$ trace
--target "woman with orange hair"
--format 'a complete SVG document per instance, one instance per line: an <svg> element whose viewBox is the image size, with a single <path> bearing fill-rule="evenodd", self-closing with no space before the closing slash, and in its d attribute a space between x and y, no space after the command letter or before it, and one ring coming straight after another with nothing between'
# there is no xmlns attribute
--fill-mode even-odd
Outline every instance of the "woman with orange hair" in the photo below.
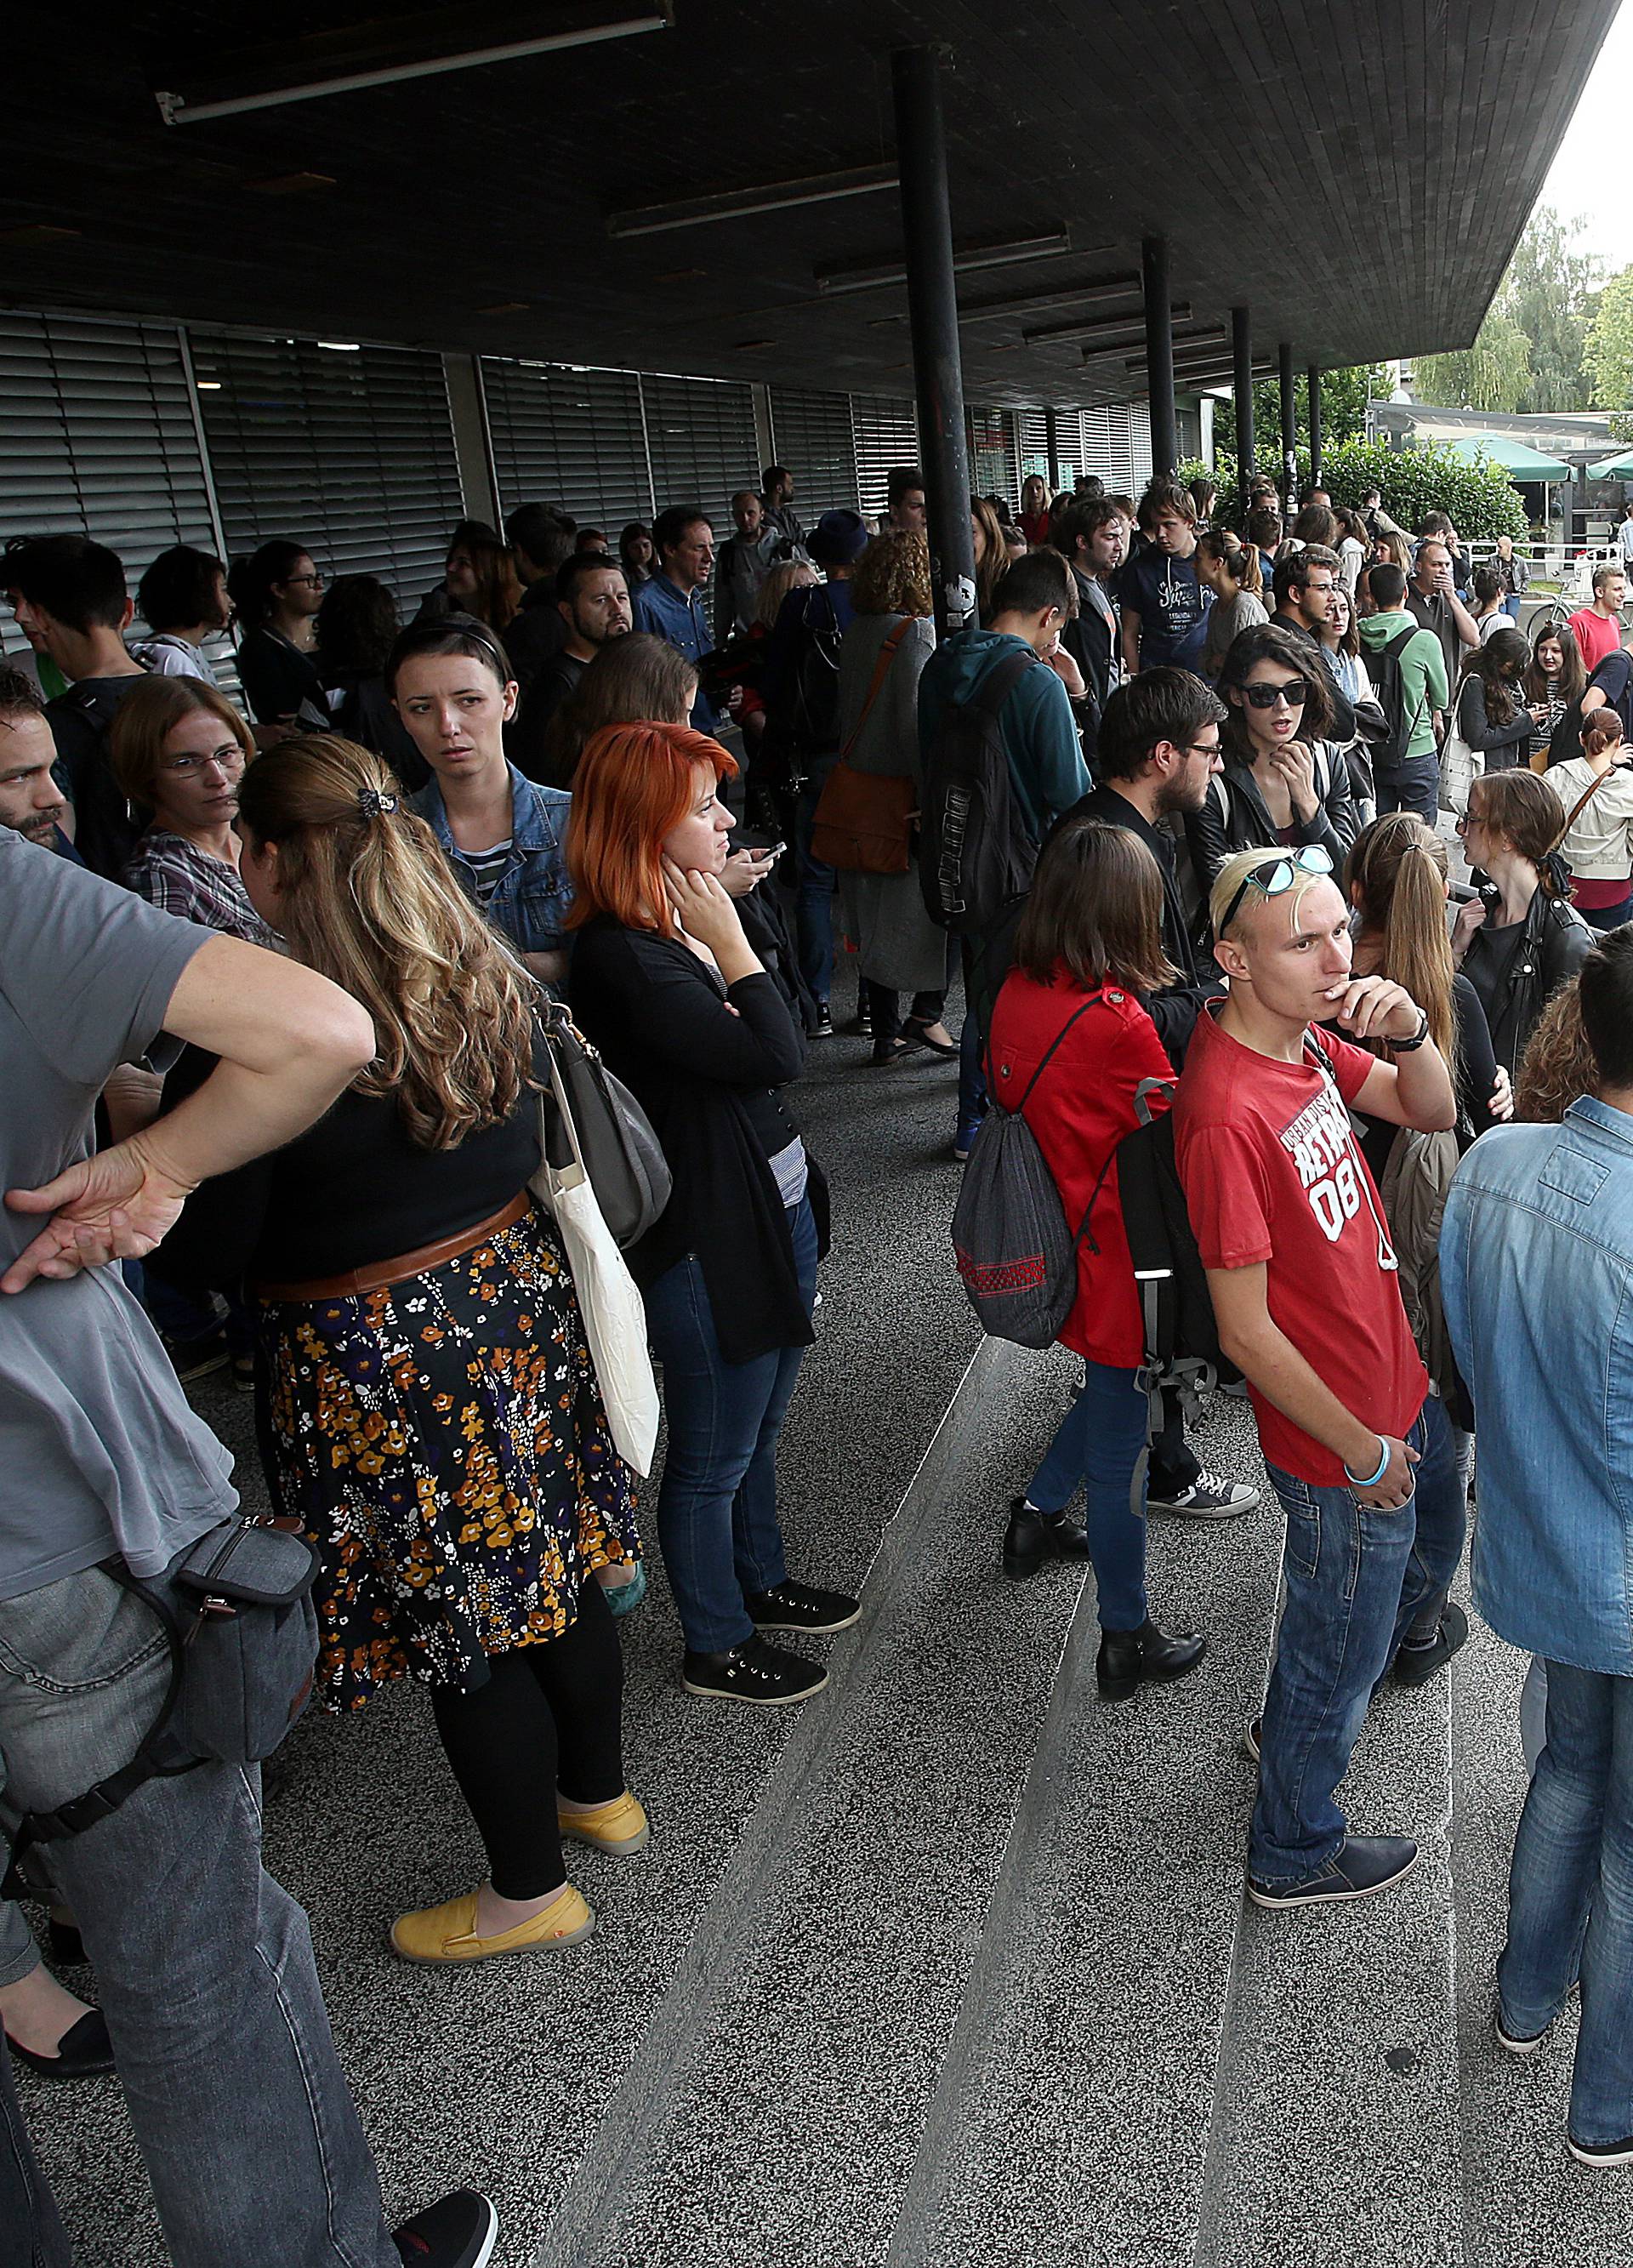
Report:
<svg viewBox="0 0 1633 2268"><path fill-rule="evenodd" d="M686 1637L682 1678L688 1691L774 1705L798 1701L827 1683L827 1671L762 1634L836 1631L858 1618L857 1602L789 1580L776 1509L776 1442L812 1329L817 1266L826 1242L826 1186L778 1093L804 1066L805 1042L777 985L754 950L722 880L732 819L717 790L737 766L717 741L681 725L648 723L608 726L590 737L577 764L565 856L577 889L570 994L576 1017L651 1117L674 1180L664 1217L627 1257L644 1294L651 1343L663 1365L668 1446L657 1510L658 1534Z"/></svg>

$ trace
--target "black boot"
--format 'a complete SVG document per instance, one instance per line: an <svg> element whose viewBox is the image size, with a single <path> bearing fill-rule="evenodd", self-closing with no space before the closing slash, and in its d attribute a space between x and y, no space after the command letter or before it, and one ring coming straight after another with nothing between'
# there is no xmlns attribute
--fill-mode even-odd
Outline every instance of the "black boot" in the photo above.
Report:
<svg viewBox="0 0 1633 2268"><path fill-rule="evenodd" d="M1097 1677L1101 1696L1108 1701L1128 1698L1143 1681L1173 1681L1188 1674L1198 1665L1206 1650L1206 1638L1188 1634L1170 1636L1148 1618L1142 1629L1126 1631L1104 1631L1097 1660Z"/></svg>
<svg viewBox="0 0 1633 2268"><path fill-rule="evenodd" d="M1085 1530L1063 1514L1049 1516L1028 1505L1023 1498L1011 1500L1011 1516L1004 1543L1003 1557L1004 1572L1011 1580L1021 1580L1037 1572L1046 1558L1087 1559L1089 1549Z"/></svg>

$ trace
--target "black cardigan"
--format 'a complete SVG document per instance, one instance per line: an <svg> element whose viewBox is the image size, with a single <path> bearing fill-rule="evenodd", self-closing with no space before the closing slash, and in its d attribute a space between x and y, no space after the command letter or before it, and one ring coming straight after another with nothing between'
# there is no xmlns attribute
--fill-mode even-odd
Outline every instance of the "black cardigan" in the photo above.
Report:
<svg viewBox="0 0 1633 2268"><path fill-rule="evenodd" d="M723 998L714 974L681 940L625 927L601 915L579 932L570 969L572 1014L615 1074L631 1088L651 1119L674 1180L671 1202L656 1226L626 1256L637 1282L647 1286L688 1253L701 1263L722 1352L729 1362L745 1362L779 1348L812 1344L814 1335L800 1294L786 1211L746 1102L748 1094L779 1088L798 1076L805 1061L805 1042L773 977L763 970L735 982ZM809 1191L822 1249L827 1249L828 1207L826 1182L811 1159ZM783 1112L791 1141L799 1130Z"/></svg>

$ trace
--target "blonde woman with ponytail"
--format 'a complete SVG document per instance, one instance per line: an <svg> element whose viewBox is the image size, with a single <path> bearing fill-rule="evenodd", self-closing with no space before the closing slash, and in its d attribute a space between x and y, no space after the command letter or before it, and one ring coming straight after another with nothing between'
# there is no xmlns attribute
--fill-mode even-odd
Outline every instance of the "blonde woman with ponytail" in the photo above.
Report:
<svg viewBox="0 0 1633 2268"><path fill-rule="evenodd" d="M1497 1062L1483 1009L1473 986L1454 968L1445 917L1451 881L1445 848L1441 837L1413 813L1399 811L1377 819L1362 830L1346 859L1343 881L1355 913L1353 966L1356 975L1381 975L1406 988L1430 1017L1430 1034L1451 1069L1459 1100L1459 1145L1465 1149L1492 1124L1512 1117L1513 1104L1508 1073ZM1395 1129L1379 1121L1362 1141L1369 1163L1380 1181Z"/></svg>
<svg viewBox="0 0 1633 2268"><path fill-rule="evenodd" d="M646 1841L645 1816L623 1784L619 1644L595 1570L636 1559L631 1476L614 1454L563 1249L526 1187L540 1161L533 978L475 909L383 760L337 736L290 739L246 770L239 802L240 869L252 902L300 960L353 993L375 1020L378 1052L324 1121L276 1154L200 1190L181 1231L208 1268L241 1267L259 1309L263 1454L276 1508L297 1518L320 1556L319 1693L333 1710L357 1711L392 1681L409 1675L430 1686L437 1732L488 1852L490 1876L479 1889L395 1921L390 1940L407 1960L456 1962L570 1944L593 1926L589 1908L564 1877L563 1836L626 1853Z"/></svg>

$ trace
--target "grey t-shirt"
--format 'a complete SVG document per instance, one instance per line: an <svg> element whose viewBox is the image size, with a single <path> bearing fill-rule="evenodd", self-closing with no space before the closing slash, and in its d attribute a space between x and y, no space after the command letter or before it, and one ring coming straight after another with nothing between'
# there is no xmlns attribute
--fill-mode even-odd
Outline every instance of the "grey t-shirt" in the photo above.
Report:
<svg viewBox="0 0 1633 2268"><path fill-rule="evenodd" d="M158 1573L185 1544L235 1508L231 1457L191 1409L149 1321L114 1264L60 1281L38 1278L18 1295L0 1294L0 1598L24 1594L118 1553L140 1574ZM39 1187L91 1151L96 1097L117 1063L139 1059L159 1034L178 977L213 932L162 912L63 858L0 827L0 1190ZM0 1207L0 1273L33 1239L42 1220Z"/></svg>

